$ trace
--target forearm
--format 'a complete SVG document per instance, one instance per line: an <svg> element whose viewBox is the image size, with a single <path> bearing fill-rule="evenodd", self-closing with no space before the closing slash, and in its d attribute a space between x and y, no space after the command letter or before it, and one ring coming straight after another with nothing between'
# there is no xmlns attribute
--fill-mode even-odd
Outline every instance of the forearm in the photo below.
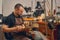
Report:
<svg viewBox="0 0 60 40"><path fill-rule="evenodd" d="M5 32L15 32L16 31L16 27L12 27L14 28L6 28L2 30Z"/></svg>
<svg viewBox="0 0 60 40"><path fill-rule="evenodd" d="M3 32L15 32L17 28L18 27L14 27L10 28L6 25L3 24L2 27Z"/></svg>
<svg viewBox="0 0 60 40"><path fill-rule="evenodd" d="M8 25L3 25L2 30L3 28L3 32L17 32L21 31L25 28L24 24L23 26L17 26L9 28Z"/></svg>

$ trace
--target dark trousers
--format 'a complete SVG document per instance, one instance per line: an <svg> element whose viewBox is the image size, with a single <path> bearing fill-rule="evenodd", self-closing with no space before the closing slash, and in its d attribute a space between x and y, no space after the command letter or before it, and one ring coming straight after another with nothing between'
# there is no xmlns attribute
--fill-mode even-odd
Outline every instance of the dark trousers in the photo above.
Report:
<svg viewBox="0 0 60 40"><path fill-rule="evenodd" d="M13 36L9 33L10 34L5 33L5 38L8 40L14 40ZM34 40L32 37L32 35L23 35L26 37L32 40Z"/></svg>

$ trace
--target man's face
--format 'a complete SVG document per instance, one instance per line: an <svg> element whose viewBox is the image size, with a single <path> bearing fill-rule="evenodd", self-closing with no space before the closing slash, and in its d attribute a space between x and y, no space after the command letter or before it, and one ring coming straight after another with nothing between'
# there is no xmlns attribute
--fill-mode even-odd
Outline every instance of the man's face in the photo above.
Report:
<svg viewBox="0 0 60 40"><path fill-rule="evenodd" d="M15 9L16 14L18 15L22 15L22 14L24 10L24 8L22 7L17 8L19 9Z"/></svg>

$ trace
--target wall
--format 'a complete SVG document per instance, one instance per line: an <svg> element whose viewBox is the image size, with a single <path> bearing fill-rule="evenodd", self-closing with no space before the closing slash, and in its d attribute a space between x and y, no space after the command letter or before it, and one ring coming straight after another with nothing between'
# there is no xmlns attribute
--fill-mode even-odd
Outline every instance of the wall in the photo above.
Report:
<svg viewBox="0 0 60 40"><path fill-rule="evenodd" d="M23 6L27 6L28 8L29 6L32 7L33 10L33 12L35 9L34 9L36 5L36 1L43 1L43 0L3 0L3 14L4 16L8 16L13 10L15 4L20 3L23 4ZM50 3L48 4L49 8L47 7L47 4L46 4L46 9L47 11L46 11L46 15L49 9L51 7L51 0L48 0L48 2ZM55 0L53 0L53 9L55 9L55 5L57 5L58 6L60 4L60 0L57 1L57 0L56 1L57 4L55 4ZM23 13L26 14L26 12ZM33 1L33 3L31 3ZM47 2L47 0L46 1ZM49 4L50 4L50 5ZM58 10L58 9L57 10Z"/></svg>
<svg viewBox="0 0 60 40"><path fill-rule="evenodd" d="M40 1L42 0L3 0L3 14L4 16L8 16L13 10L15 4L20 3L24 5L22 6L26 6L28 7L31 6L29 7L33 6L33 8L31 9L36 10L34 8L36 4L35 1ZM33 3L31 2L33 1Z"/></svg>
<svg viewBox="0 0 60 40"><path fill-rule="evenodd" d="M2 0L0 0L0 14L2 14Z"/></svg>

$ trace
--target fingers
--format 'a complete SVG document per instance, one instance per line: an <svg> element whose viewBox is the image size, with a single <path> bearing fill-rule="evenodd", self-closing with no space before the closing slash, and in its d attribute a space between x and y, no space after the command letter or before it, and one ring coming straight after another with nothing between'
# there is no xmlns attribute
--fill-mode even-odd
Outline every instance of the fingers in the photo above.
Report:
<svg viewBox="0 0 60 40"><path fill-rule="evenodd" d="M17 28L18 33L19 31L23 31L25 28L25 26L17 26L18 30Z"/></svg>
<svg viewBox="0 0 60 40"><path fill-rule="evenodd" d="M22 29L22 27L20 26L16 26L18 27L17 31L21 31Z"/></svg>

